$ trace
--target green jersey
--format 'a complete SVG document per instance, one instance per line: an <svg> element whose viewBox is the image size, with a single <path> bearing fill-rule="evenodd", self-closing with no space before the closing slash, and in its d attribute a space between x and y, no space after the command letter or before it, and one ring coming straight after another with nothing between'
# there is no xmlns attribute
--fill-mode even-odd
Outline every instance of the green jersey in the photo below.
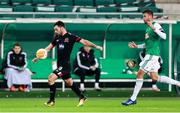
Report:
<svg viewBox="0 0 180 113"><path fill-rule="evenodd" d="M156 33L155 32L151 27L147 26L145 34L145 39L146 53L147 54L153 55L160 56L160 46L159 48L160 42L160 38L158 34ZM153 22L153 26L155 23L156 22Z"/></svg>

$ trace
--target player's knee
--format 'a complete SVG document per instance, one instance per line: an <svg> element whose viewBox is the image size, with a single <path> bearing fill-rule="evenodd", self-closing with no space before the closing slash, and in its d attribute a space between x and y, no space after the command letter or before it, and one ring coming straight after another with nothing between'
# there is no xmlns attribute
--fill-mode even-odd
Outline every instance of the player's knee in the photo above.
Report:
<svg viewBox="0 0 180 113"><path fill-rule="evenodd" d="M73 84L73 83L72 79L68 79L66 80L65 81L67 86L72 86Z"/></svg>
<svg viewBox="0 0 180 113"><path fill-rule="evenodd" d="M137 73L137 78L143 78L144 73L140 71Z"/></svg>
<svg viewBox="0 0 180 113"><path fill-rule="evenodd" d="M50 85L52 85L56 82L52 79L51 75L48 79L48 84Z"/></svg>
<svg viewBox="0 0 180 113"><path fill-rule="evenodd" d="M154 81L157 81L158 80L158 76L153 76L150 78Z"/></svg>
<svg viewBox="0 0 180 113"><path fill-rule="evenodd" d="M158 74L154 72L150 73L151 78L153 81L157 81L158 79Z"/></svg>

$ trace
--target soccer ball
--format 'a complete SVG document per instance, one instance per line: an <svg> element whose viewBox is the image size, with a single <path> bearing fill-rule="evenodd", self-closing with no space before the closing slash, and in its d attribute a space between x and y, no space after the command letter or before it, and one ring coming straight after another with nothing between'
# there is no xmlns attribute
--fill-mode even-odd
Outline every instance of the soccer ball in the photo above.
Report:
<svg viewBox="0 0 180 113"><path fill-rule="evenodd" d="M36 56L36 57L40 59L44 59L47 58L47 51L44 49L39 49L38 51L37 49Z"/></svg>
<svg viewBox="0 0 180 113"><path fill-rule="evenodd" d="M130 68L136 67L136 61L132 60L128 60L127 62L127 66Z"/></svg>

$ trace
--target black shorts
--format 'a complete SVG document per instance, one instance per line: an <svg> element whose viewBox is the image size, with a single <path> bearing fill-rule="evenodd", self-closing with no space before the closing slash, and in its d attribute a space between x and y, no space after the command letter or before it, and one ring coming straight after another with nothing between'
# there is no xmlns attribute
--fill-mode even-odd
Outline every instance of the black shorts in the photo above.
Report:
<svg viewBox="0 0 180 113"><path fill-rule="evenodd" d="M58 68L53 71L54 74L58 76L58 77L63 79L64 80L71 78L71 75L69 71L67 71L61 67Z"/></svg>

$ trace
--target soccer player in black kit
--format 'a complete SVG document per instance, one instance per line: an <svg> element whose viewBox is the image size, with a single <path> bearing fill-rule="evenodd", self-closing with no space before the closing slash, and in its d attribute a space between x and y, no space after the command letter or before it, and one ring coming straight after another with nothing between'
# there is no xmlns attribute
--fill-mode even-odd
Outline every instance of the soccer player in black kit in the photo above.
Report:
<svg viewBox="0 0 180 113"><path fill-rule="evenodd" d="M47 52L51 50L52 48L56 46L57 48L57 69L54 70L53 73L50 74L48 78L48 82L50 89L50 96L49 100L44 104L48 106L53 106L55 103L55 97L56 89L55 82L58 78L62 78L65 81L66 85L70 87L76 94L79 98L79 102L77 106L82 106L86 100L86 98L82 93L78 87L73 81L70 74L70 56L73 46L76 43L74 42L79 42L87 46L93 47L102 51L102 47L100 46L98 46L87 40L81 38L77 36L71 34L65 29L65 25L62 21L58 21L54 24L54 28L55 36L52 42L45 48ZM35 62L39 60L38 58L35 58L31 61Z"/></svg>

